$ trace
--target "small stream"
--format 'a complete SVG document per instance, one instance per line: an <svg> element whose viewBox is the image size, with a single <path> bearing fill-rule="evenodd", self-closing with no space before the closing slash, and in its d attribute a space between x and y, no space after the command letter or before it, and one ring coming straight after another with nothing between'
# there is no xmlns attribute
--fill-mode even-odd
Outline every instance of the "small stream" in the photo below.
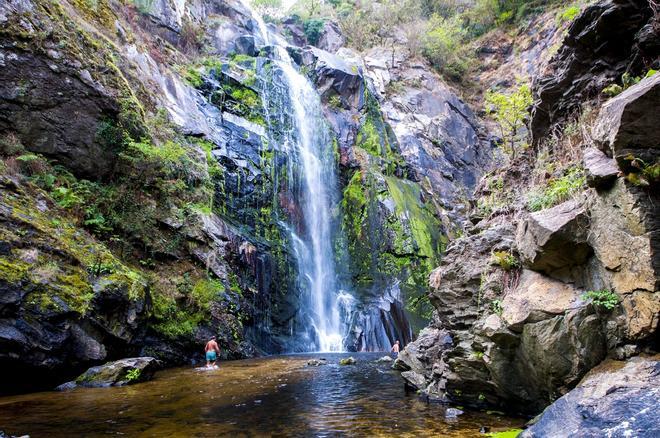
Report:
<svg viewBox="0 0 660 438"><path fill-rule="evenodd" d="M494 431L520 427L524 420L483 413L466 413L455 419L445 419L445 406L423 402L415 393L406 393L398 372L391 370L389 363L375 363L382 353L354 353L357 365L339 366L339 359L349 354L332 353L279 356L220 363L219 370L203 371L190 368L178 368L159 372L152 381L133 386L97 389L82 388L67 392L45 392L0 398L0 429L15 435L29 434L32 438L85 436L176 437L190 436L201 437L224 436L250 437L265 436L401 436L484 437L479 432L480 426L488 426ZM307 359L325 357L329 364L316 367L306 365Z"/></svg>

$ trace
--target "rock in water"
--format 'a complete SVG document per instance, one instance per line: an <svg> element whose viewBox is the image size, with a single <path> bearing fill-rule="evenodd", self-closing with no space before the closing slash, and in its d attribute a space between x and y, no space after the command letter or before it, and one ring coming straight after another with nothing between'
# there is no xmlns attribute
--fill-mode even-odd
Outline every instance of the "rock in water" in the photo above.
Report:
<svg viewBox="0 0 660 438"><path fill-rule="evenodd" d="M393 362L394 359L390 356L388 356L386 355L376 360L377 363L388 363Z"/></svg>
<svg viewBox="0 0 660 438"><path fill-rule="evenodd" d="M311 359L307 361L307 366L317 366L326 365L327 363L326 359L321 359L323 358L319 359Z"/></svg>
<svg viewBox="0 0 660 438"><path fill-rule="evenodd" d="M65 390L72 389L78 386L87 387L99 387L120 386L147 381L151 379L153 375L160 365L158 360L152 357L138 357L136 358L127 358L90 368L74 381L66 383L57 387L56 390Z"/></svg>
<svg viewBox="0 0 660 438"><path fill-rule="evenodd" d="M347 357L349 358L344 358L339 361L339 364L342 365L352 365L356 364L356 360L352 357Z"/></svg>
<svg viewBox="0 0 660 438"><path fill-rule="evenodd" d="M636 357L624 362L608 360L590 372L577 387L556 401L546 409L534 425L522 433L521 437L528 438L559 436L599 437L603 436L632 437L660 437L660 424L657 420L657 414L660 407L660 354L652 357Z"/></svg>
<svg viewBox="0 0 660 438"><path fill-rule="evenodd" d="M455 418L463 414L465 412L461 410L454 408L447 408L445 412L445 418Z"/></svg>

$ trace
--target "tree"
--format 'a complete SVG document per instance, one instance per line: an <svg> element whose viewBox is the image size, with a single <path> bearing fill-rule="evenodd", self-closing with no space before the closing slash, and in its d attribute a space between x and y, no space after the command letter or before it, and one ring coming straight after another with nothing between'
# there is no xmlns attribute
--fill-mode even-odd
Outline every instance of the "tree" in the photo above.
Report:
<svg viewBox="0 0 660 438"><path fill-rule="evenodd" d="M517 153L516 143L519 132L525 125L525 120L528 114L528 109L533 102L531 90L528 84L522 84L510 94L503 93L492 90L488 90L485 97L486 107L486 112L491 114L500 129L503 145L502 143L503 150L515 160Z"/></svg>

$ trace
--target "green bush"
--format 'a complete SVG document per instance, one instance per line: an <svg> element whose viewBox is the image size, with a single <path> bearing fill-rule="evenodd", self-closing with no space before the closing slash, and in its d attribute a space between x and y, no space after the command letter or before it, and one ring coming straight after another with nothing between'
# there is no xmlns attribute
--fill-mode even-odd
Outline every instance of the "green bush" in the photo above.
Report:
<svg viewBox="0 0 660 438"><path fill-rule="evenodd" d="M557 21L560 23L573 21L581 11L578 6L573 5L568 7L560 12L557 16Z"/></svg>
<svg viewBox="0 0 660 438"><path fill-rule="evenodd" d="M463 26L460 18L456 16L448 19L436 14L431 18L427 32L423 37L422 53L435 67L446 73L449 73L453 79L460 80L467 68L463 52L463 45L467 36L467 31Z"/></svg>
<svg viewBox="0 0 660 438"><path fill-rule="evenodd" d="M503 251L494 251L491 255L491 260L495 265L499 266L506 271L516 268L520 265L519 261L514 255L509 252Z"/></svg>
<svg viewBox="0 0 660 438"><path fill-rule="evenodd" d="M584 300L590 300L595 306L602 307L608 310L612 310L618 305L620 300L618 295L614 292L609 290L599 290L595 291L588 291L581 295Z"/></svg>
<svg viewBox="0 0 660 438"><path fill-rule="evenodd" d="M570 198L582 190L586 182L586 178L581 167L576 166L569 169L564 176L557 178L551 179L545 188L538 189L528 194L527 204L530 211L537 211L554 206Z"/></svg>
<svg viewBox="0 0 660 438"><path fill-rule="evenodd" d="M313 45L317 45L321 35L321 32L325 24L326 19L318 18L311 18L303 21L303 27L306 38L309 44Z"/></svg>

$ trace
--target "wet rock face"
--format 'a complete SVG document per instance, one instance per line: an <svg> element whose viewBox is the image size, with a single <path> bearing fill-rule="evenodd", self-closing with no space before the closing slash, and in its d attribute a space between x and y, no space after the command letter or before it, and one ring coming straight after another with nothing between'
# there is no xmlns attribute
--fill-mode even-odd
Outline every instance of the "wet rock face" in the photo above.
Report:
<svg viewBox="0 0 660 438"><path fill-rule="evenodd" d="M0 133L13 134L32 151L68 164L75 173L89 177L104 176L112 171L117 151L99 135L104 121L115 119L119 110L119 104L102 85L94 81L88 71L75 66L75 61L64 59L66 54L55 49L48 51L49 58L38 57L29 51L13 48L11 42L5 38L0 41L2 65L0 69L0 81L3 85L0 94Z"/></svg>
<svg viewBox="0 0 660 438"><path fill-rule="evenodd" d="M643 0L626 1L622 0L603 0L586 8L570 27L562 48L550 64L551 73L535 80L534 87L537 97L531 122L531 130L534 143L542 140L553 123L558 122L579 108L580 103L593 97L608 85L618 80L625 71L631 71L643 75L647 72L641 68L645 63L656 59L658 55L657 46L645 44L649 39L648 35L655 32L655 36L649 40L658 39L657 29L654 31L649 22L653 14L647 2Z"/></svg>
<svg viewBox="0 0 660 438"><path fill-rule="evenodd" d="M529 429L525 430L521 436L525 438L536 438L551 436L572 436L597 437L609 435L620 436L654 437L660 435L660 428L657 422L657 411L660 406L660 357L656 356L649 357L642 356L633 358L626 362L608 361L592 370L575 388L548 407Z"/></svg>

